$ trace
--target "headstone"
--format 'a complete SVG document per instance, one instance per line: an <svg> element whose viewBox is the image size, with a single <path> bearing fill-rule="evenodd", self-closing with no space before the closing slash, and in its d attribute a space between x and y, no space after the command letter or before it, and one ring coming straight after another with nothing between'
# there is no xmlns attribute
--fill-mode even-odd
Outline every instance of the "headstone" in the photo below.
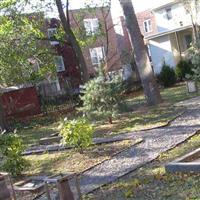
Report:
<svg viewBox="0 0 200 200"><path fill-rule="evenodd" d="M195 150L167 164L165 166L166 171L171 172L188 172L192 172L199 173L200 171L200 148L199 148Z"/></svg>
<svg viewBox="0 0 200 200"><path fill-rule="evenodd" d="M132 68L130 64L126 64L128 65L123 65L123 80L127 80L132 77L133 73L133 72Z"/></svg>
<svg viewBox="0 0 200 200"><path fill-rule="evenodd" d="M7 186L5 177L1 175L0 176L0 200L11 200L11 194Z"/></svg>
<svg viewBox="0 0 200 200"><path fill-rule="evenodd" d="M197 92L197 86L195 81L188 81L186 82L188 93L192 93Z"/></svg>

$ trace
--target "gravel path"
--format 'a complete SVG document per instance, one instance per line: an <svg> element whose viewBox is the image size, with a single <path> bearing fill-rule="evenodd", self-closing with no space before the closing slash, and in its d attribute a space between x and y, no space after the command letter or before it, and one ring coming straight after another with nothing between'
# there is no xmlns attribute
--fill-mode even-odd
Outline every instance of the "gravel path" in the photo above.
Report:
<svg viewBox="0 0 200 200"><path fill-rule="evenodd" d="M132 139L143 138L144 142L125 151L112 158L111 160L106 161L99 165L82 174L80 180L81 189L82 193L88 193L104 185L114 181L120 177L138 168L155 159L161 153L170 149L183 142L187 139L195 134L200 128L200 98L196 98L191 102L193 103L190 107L190 101L186 101L179 105L186 105L187 109L185 113L172 122L168 127L158 128L153 130L137 132L134 132L123 135L124 138Z"/></svg>
<svg viewBox="0 0 200 200"><path fill-rule="evenodd" d="M49 152L49 153L52 152L62 151L73 148L74 147L67 146L69 147L63 146L58 143L58 144L47 145L43 145L35 146L31 147L24 152L23 155L26 156L38 154L41 154ZM93 140L93 144L97 145L111 143L118 142L124 140L126 140L127 137L122 134L116 137L104 138L94 138Z"/></svg>

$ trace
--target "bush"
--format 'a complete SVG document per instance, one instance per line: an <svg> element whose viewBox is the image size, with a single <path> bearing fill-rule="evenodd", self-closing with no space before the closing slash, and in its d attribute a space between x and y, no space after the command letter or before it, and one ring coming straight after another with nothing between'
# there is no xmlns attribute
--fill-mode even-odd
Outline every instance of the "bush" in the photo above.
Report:
<svg viewBox="0 0 200 200"><path fill-rule="evenodd" d="M118 78L117 77L110 81L105 81L104 77L98 77L90 81L85 85L85 89L84 94L81 98L83 102L83 106L81 109L86 115L94 117L99 117L106 118L108 119L111 124L112 122L112 118L119 110L119 109L123 102L123 96L122 94L124 90L123 91L123 86L122 81Z"/></svg>
<svg viewBox="0 0 200 200"><path fill-rule="evenodd" d="M27 168L29 164L28 161L23 158L22 154L25 149L25 147L22 142L21 138L14 134L4 134L0 135L0 152L3 159L2 165L1 168L7 172L11 173L14 176L22 175L20 174Z"/></svg>
<svg viewBox="0 0 200 200"><path fill-rule="evenodd" d="M164 87L169 87L175 84L176 82L176 77L174 69L164 63L162 69L160 73L157 77L158 77L158 79Z"/></svg>
<svg viewBox="0 0 200 200"><path fill-rule="evenodd" d="M192 72L192 65L191 61L181 60L177 65L175 71L177 79L181 81L186 78L186 76L187 74L191 74Z"/></svg>
<svg viewBox="0 0 200 200"><path fill-rule="evenodd" d="M192 46L189 51L190 58L192 63L192 70L191 68L192 73L188 75L187 76L188 79L190 79L194 80L198 82L200 81L200 39L199 39L200 37L198 37L197 41Z"/></svg>
<svg viewBox="0 0 200 200"><path fill-rule="evenodd" d="M64 120L64 122L62 122L60 134L62 137L62 141L60 142L64 145L68 145L73 146L77 149L78 149L80 153L83 153L83 149L91 145L92 143L93 128L91 124L84 118L83 117L75 120Z"/></svg>
<svg viewBox="0 0 200 200"><path fill-rule="evenodd" d="M141 81L134 81L134 80L130 78L130 79L123 81L124 89L125 94L127 94L138 91L142 89L142 86Z"/></svg>

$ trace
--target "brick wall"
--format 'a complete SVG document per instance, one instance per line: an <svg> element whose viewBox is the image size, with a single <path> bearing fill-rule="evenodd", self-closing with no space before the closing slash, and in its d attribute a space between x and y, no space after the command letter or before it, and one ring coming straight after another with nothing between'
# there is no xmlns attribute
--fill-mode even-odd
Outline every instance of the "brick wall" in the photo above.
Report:
<svg viewBox="0 0 200 200"><path fill-rule="evenodd" d="M122 63L125 64L129 64L131 61L131 56L132 58L131 54L133 49L132 48L132 47L128 31L126 24L125 18L122 16L121 15L120 20L122 31L119 35L119 33L117 34L118 44L118 48L120 52L121 60Z"/></svg>
<svg viewBox="0 0 200 200"><path fill-rule="evenodd" d="M49 47L52 48L55 50L56 54L63 57L63 59L65 67L65 71L61 72L57 72L57 74L59 81L61 89L64 89L65 91L66 84L66 80L69 82L71 87L74 88L78 88L81 83L81 76L80 71L78 67L78 63L76 59L76 57L72 48L69 44L65 43L59 43L59 44ZM49 23L48 26L48 27L53 28L58 28L60 25L60 21L54 18L52 18Z"/></svg>
<svg viewBox="0 0 200 200"><path fill-rule="evenodd" d="M105 16L107 12L107 8L96 8L89 11L85 9L71 10L70 13L70 18L72 29L76 30L79 28L84 29L84 25L83 20L85 19L92 18L96 18L99 20L101 28L105 31L105 24L104 22L106 21L108 32L108 42L109 40L108 46L108 50L106 66L105 67L106 71L113 71L117 70L121 68L121 64L120 57L118 49L116 33L115 32L112 17L110 11L105 21ZM107 43L106 37L101 35L94 43L87 45L86 46L83 50L83 55L84 55L88 70L91 75L94 74L98 66L96 66L92 65L89 49L102 46L106 49Z"/></svg>
<svg viewBox="0 0 200 200"><path fill-rule="evenodd" d="M152 10L147 10L140 12L136 14L138 22L141 32L143 36L147 36L155 34L158 32L157 29L156 20L155 15L150 11ZM144 25L144 21L150 19L151 21L151 23L152 31L147 33L146 31L145 33Z"/></svg>
<svg viewBox="0 0 200 200"><path fill-rule="evenodd" d="M3 91L3 93L1 96L0 100L2 104L4 109L5 115L8 118L23 118L39 114L41 113L41 110L39 100L36 89L35 87L28 87L26 88L18 89Z"/></svg>

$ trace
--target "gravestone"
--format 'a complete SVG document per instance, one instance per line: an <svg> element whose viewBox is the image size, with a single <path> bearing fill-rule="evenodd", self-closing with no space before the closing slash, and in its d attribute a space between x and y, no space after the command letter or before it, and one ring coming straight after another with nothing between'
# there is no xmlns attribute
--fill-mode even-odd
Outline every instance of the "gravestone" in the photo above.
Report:
<svg viewBox="0 0 200 200"><path fill-rule="evenodd" d="M193 151L175 160L165 165L165 167L166 171L175 173L178 172L195 172L199 173L200 171L200 148Z"/></svg>
<svg viewBox="0 0 200 200"><path fill-rule="evenodd" d="M7 186L5 177L1 175L0 176L0 200L11 200L11 194Z"/></svg>

